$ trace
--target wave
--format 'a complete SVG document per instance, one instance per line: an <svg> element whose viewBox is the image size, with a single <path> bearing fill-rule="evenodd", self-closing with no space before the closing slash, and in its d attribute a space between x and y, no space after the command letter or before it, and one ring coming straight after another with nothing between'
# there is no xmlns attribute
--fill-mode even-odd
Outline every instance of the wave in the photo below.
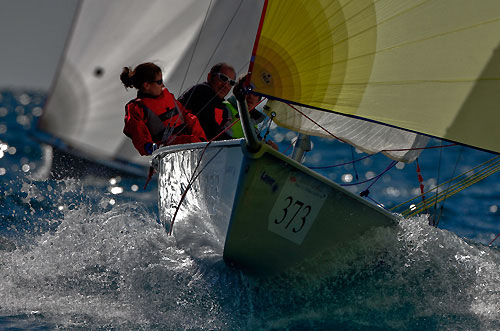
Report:
<svg viewBox="0 0 500 331"><path fill-rule="evenodd" d="M496 272L500 266L500 253L498 249L467 241L450 232L428 226L425 216L402 221L398 227L374 229L354 242L337 247L280 275L253 278L227 266L222 262L222 245L224 239L211 230L210 218L188 216L178 223L175 236L168 236L155 213L139 202L125 202L109 208L105 201L96 205L84 199L71 210L65 211L56 229L32 237L31 241L10 252L0 252L0 273L1 311L3 316L30 316L49 324L67 327L113 326L122 328L215 329L344 328L380 327L389 329L438 328L471 329L499 328L500 292L496 289L500 277ZM100 195L101 200L110 199L105 195Z"/></svg>

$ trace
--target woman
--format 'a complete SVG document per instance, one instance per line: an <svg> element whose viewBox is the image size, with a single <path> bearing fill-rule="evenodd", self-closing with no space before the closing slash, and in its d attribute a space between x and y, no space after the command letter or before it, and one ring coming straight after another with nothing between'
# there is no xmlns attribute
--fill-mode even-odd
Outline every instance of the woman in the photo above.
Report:
<svg viewBox="0 0 500 331"><path fill-rule="evenodd" d="M120 79L126 88L133 87L138 90L137 97L125 105L125 125L123 130L124 134L131 138L134 145L141 155L150 155L153 151L154 144L163 145L181 144L206 141L206 136L196 116L188 112L163 85L162 72L160 67L153 63L147 62L139 65L133 70L129 67L124 67Z"/></svg>

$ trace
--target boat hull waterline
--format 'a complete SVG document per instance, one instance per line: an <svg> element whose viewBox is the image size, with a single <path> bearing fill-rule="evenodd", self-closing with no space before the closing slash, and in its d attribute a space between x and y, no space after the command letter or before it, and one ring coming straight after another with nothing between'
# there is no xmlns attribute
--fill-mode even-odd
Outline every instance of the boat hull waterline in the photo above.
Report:
<svg viewBox="0 0 500 331"><path fill-rule="evenodd" d="M183 193L201 157L197 172L203 169L192 185L180 207L176 218L186 217L200 211L209 216L214 229L225 239L223 253L224 260L230 265L234 265L252 273L266 274L280 272L339 244L357 239L368 230L375 227L396 225L398 221L397 216L369 202L266 145L262 145L257 153L249 153L243 140L212 143L204 152L205 143L192 144L164 147L154 153L152 162L159 173L158 179L160 219L168 228Z"/></svg>

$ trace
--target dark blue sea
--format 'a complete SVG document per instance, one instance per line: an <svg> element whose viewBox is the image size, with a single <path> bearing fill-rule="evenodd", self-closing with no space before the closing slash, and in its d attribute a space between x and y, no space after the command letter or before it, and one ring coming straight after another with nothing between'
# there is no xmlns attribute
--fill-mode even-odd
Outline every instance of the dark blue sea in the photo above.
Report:
<svg viewBox="0 0 500 331"><path fill-rule="evenodd" d="M500 173L494 174L428 210L437 226L430 226L427 213L402 220L397 227L376 229L364 235L356 241L339 247L278 276L256 278L226 266L218 249L192 255L197 247L219 247L222 238L196 236L196 241L176 240L175 236L168 236L158 219L156 183L152 182L143 191L144 179L122 176L100 177L93 173L78 179L44 179L43 146L31 137L47 97L43 92L11 90L0 93L0 330L7 330L405 330L500 330L500 252L495 241L489 245L500 231ZM392 161L378 154L355 163L350 162L367 156L341 142L313 138L314 150L307 154L306 164L312 167L338 166L317 170L342 185L364 182L347 187L357 194L368 189L370 201L390 208L419 194L419 184L415 163L393 167L376 181L365 181L384 172ZM425 150L418 160L426 189L472 169L495 155L459 146ZM281 151L290 154L289 144L294 135L282 129L272 128L269 134L279 145ZM450 143L432 140L431 147ZM203 221L198 227L203 232Z"/></svg>

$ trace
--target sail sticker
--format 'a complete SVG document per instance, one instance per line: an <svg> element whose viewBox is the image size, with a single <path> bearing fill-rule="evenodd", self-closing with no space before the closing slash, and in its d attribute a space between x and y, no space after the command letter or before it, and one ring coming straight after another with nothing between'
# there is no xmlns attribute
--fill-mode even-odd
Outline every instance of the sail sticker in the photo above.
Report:
<svg viewBox="0 0 500 331"><path fill-rule="evenodd" d="M260 177L261 180L265 183L271 186L273 194L275 192L276 192L279 186L276 182L276 180L264 171L263 171Z"/></svg>
<svg viewBox="0 0 500 331"><path fill-rule="evenodd" d="M271 75L269 72L262 72L261 74L261 78L263 82L267 85L270 85L271 83L272 76Z"/></svg>
<svg viewBox="0 0 500 331"><path fill-rule="evenodd" d="M268 222L268 230L298 245L302 244L324 203L327 197L327 193L315 181L311 181L306 178L299 178L295 174L291 174L286 181L269 215Z"/></svg>

